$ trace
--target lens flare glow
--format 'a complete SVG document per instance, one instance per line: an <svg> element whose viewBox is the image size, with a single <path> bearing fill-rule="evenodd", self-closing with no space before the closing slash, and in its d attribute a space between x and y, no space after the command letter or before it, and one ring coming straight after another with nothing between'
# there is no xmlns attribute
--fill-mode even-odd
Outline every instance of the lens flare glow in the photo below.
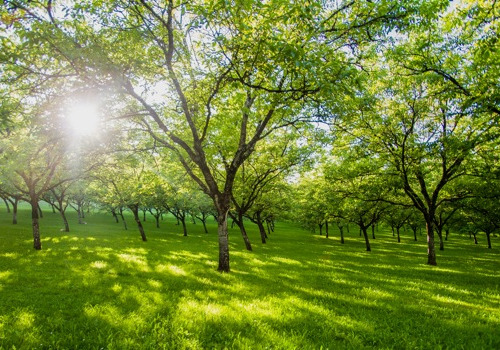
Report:
<svg viewBox="0 0 500 350"><path fill-rule="evenodd" d="M91 136L95 134L99 131L99 120L100 122L98 106L94 103L88 102L80 102L73 105L69 106L66 116L68 124L68 126L73 134L76 136Z"/></svg>

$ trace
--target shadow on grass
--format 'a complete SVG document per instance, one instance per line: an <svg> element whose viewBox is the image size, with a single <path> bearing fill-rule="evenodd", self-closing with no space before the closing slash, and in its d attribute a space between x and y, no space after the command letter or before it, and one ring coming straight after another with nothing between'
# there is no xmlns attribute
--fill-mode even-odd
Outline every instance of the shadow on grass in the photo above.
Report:
<svg viewBox="0 0 500 350"><path fill-rule="evenodd" d="M425 242L404 242L399 245L389 233L379 232L371 253L365 252L363 243L356 234L347 235L345 245L300 231L286 225L271 236L267 245L254 244L254 252L245 252L237 231L231 231L232 271L229 275L216 272L217 244L215 234L204 235L192 224L190 236L182 237L171 224L159 231L147 226L148 242L141 242L136 231L106 222L107 218L97 217L99 224L75 228L75 232L62 233L48 226L43 237L44 250L37 252L30 250L29 233L13 238L1 233L0 251L0 347L33 348L166 348L171 349L194 348L336 348L388 347L399 348L433 348L437 347L496 348L500 347L500 335L492 331L500 325L500 297L498 287L498 251L478 252L463 239L452 242L439 255L439 267L425 266ZM258 243L258 232L250 230L251 239Z"/></svg>

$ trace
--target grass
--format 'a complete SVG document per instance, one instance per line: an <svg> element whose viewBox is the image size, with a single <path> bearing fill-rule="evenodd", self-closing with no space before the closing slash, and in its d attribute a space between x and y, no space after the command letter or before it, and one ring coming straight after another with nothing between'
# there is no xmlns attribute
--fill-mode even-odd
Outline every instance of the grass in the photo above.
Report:
<svg viewBox="0 0 500 350"><path fill-rule="evenodd" d="M151 217L145 224L148 242L143 242L129 217L129 231L125 230L108 215L92 214L87 219L88 225L77 225L76 216L70 213L71 233L60 232L61 224L58 216L47 211L41 223L43 251L33 251L28 210L20 211L20 225L12 226L4 207L0 207L0 349L255 349L314 349L407 348L500 349L500 241L494 237L492 250L487 249L484 239L476 246L466 237L452 235L443 252L438 252L438 267L427 267L424 235L415 243L408 232L399 245L391 234L382 230L372 242L372 253L365 252L363 240L352 230L346 237L346 245L341 245L336 236L329 239L303 231L289 224L279 223L266 246L259 243L257 230L248 224L254 252L247 252L237 230L231 230L231 274L217 273L217 242L215 225L209 225L210 234L203 234L201 224L189 226L189 237L183 237L180 228L170 218L157 230Z"/></svg>

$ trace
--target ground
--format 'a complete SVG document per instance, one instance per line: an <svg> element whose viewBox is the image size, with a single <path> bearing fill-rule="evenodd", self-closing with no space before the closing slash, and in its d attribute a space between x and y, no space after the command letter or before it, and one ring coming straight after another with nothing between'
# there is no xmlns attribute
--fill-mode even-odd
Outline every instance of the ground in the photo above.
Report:
<svg viewBox="0 0 500 350"><path fill-rule="evenodd" d="M487 249L484 236L476 246L467 236L451 234L443 252L438 252L438 267L427 266L425 236L414 242L411 233L404 234L399 244L389 231L381 228L372 242L372 253L364 252L364 242L353 225L342 246L335 230L330 239L305 231L290 223L278 223L267 244L260 244L257 229L247 223L254 251L246 252L239 231L231 229L231 274L217 273L217 241L215 224L209 224L209 234L203 234L202 224L190 225L188 237L182 237L182 229L169 217L157 230L151 217L145 224L148 241L142 242L130 216L128 232L110 216L102 213L89 214L86 225L78 225L74 213L70 214L71 233L62 232L59 216L46 210L41 221L42 251L33 250L27 209L22 209L19 226L12 225L4 207L0 207L0 349L88 349L220 349L261 348L284 349L434 348L500 348L500 238L493 237L493 249Z"/></svg>

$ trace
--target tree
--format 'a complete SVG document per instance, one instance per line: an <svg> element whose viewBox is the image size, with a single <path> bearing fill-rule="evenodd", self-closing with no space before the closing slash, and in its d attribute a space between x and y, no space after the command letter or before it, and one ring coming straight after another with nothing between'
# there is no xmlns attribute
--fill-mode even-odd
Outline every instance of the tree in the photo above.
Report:
<svg viewBox="0 0 500 350"><path fill-rule="evenodd" d="M231 197L236 174L260 141L270 136L274 131L303 119L306 105L313 101L309 97L320 92L323 99L353 91L365 43L372 43L393 29L402 27L423 9L432 9L436 4L422 6L417 0L381 3L355 1L328 5L318 2L300 1L296 3L249 1L233 3L222 1L201 4L197 3L157 2L142 0L131 4L114 1L99 4L89 3L72 7L66 3L63 11L57 11L57 3L45 8L37 3L11 2L12 10L21 9L24 15L15 25L24 34L29 33L31 40L22 44L21 50L30 50L61 64L54 68L51 76L74 74L88 81L115 86L143 109L138 122L160 144L175 153L190 176L213 201L217 212L219 244L219 271L229 272L229 250L227 230L227 215L231 205ZM7 62L23 73L46 71L37 64L20 62L23 52ZM152 99L152 94L159 94L158 85L164 89L162 104ZM30 42L37 42L38 48L30 47Z"/></svg>

